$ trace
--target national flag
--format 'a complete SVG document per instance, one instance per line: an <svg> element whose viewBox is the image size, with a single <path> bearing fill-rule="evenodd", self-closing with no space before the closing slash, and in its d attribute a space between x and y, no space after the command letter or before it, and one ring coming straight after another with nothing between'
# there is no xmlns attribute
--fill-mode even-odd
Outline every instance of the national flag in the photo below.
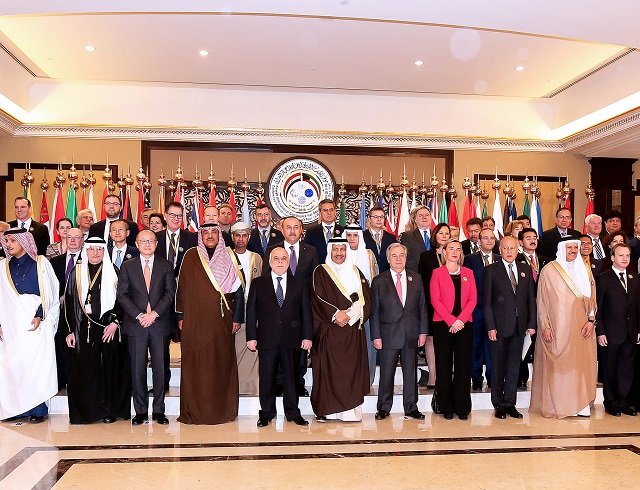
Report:
<svg viewBox="0 0 640 490"><path fill-rule="evenodd" d="M410 207L410 211L412 211L416 208L418 204L417 201L416 192L413 192L412 195L412 202Z"/></svg>
<svg viewBox="0 0 640 490"><path fill-rule="evenodd" d="M511 199L510 202L510 221L512 221L516 219L517 217L517 210L515 200Z"/></svg>
<svg viewBox="0 0 640 490"><path fill-rule="evenodd" d="M81 192L80 210L85 209L86 209L87 205L86 204L86 189L83 188Z"/></svg>
<svg viewBox="0 0 640 490"><path fill-rule="evenodd" d="M505 225L509 223L511 219L510 204L511 199L507 196L505 198L505 202L503 210L503 214L502 218L503 220L503 224Z"/></svg>
<svg viewBox="0 0 640 490"><path fill-rule="evenodd" d="M465 190L465 195L463 209L462 221L460 229L461 231L461 236L468 236L468 231L466 227L467 221L472 218L474 214L471 199L471 195L468 190Z"/></svg>
<svg viewBox="0 0 640 490"><path fill-rule="evenodd" d="M395 222L395 212L393 198L394 197L390 196L389 203L387 209L387 217L385 221L385 230L397 237L397 232Z"/></svg>
<svg viewBox="0 0 640 490"><path fill-rule="evenodd" d="M40 217L39 222L45 225L50 230L51 228L50 219L48 211L46 191L43 189L42 197L42 201L40 213Z"/></svg>
<svg viewBox="0 0 640 490"><path fill-rule="evenodd" d="M495 222L494 234L497 240L502 239L504 235L504 231L503 220L499 191L496 191L492 216ZM486 208L486 201L485 206Z"/></svg>
<svg viewBox="0 0 640 490"><path fill-rule="evenodd" d="M229 206L231 207L232 212L231 223L235 223L237 219L236 209L235 196L235 190L232 189L230 192L229 202Z"/></svg>
<svg viewBox="0 0 640 490"><path fill-rule="evenodd" d="M106 218L106 214L105 210L104 203L108 194L109 194L109 182L105 182L105 186L103 192L101 203L101 211L100 220L105 220Z"/></svg>
<svg viewBox="0 0 640 490"><path fill-rule="evenodd" d="M346 212L344 200L345 199L341 199L339 211L338 224L343 227L347 224Z"/></svg>
<svg viewBox="0 0 640 490"><path fill-rule="evenodd" d="M594 201L592 198L588 198L585 211L585 222L583 226L583 234L587 234L586 227L586 219L590 214L594 214L595 213L594 206Z"/></svg>
<svg viewBox="0 0 640 490"><path fill-rule="evenodd" d="M439 223L443 223L447 224L448 222L448 209L446 199L446 194L443 194L440 205L440 209L438 214L439 222Z"/></svg>
<svg viewBox="0 0 640 490"><path fill-rule="evenodd" d="M189 224L188 227L189 231L195 232L199 230L200 223L203 223L204 219L203 215L204 207L198 188L194 188L194 197L190 214Z"/></svg>
<svg viewBox="0 0 640 490"><path fill-rule="evenodd" d="M541 233L540 228L538 221L538 201L535 195L533 194L531 204L531 212L530 216L531 226L538 234L539 237Z"/></svg>
<svg viewBox="0 0 640 490"><path fill-rule="evenodd" d="M89 188L89 190L87 200L86 207L92 211L94 219L96 218L96 213L94 195L94 187L92 184Z"/></svg>
<svg viewBox="0 0 640 490"><path fill-rule="evenodd" d="M132 213L130 199L130 186L126 186L123 190L124 196L124 202L122 210L122 218L131 221L132 219Z"/></svg>
<svg viewBox="0 0 640 490"><path fill-rule="evenodd" d="M452 196L448 211L448 225L453 226L460 228L461 236L465 236L461 227L460 226L457 210L455 199Z"/></svg>
<svg viewBox="0 0 640 490"><path fill-rule="evenodd" d="M63 191L62 187L57 187L54 197L54 201L52 209L54 213L54 218L51 224L51 235L52 243L57 243L60 241L60 237L57 231L56 225L59 220L65 217L65 209Z"/></svg>
<svg viewBox="0 0 640 490"><path fill-rule="evenodd" d="M164 213L165 209L165 192L166 192L164 187L160 187L159 189L158 196L158 207L157 209L158 213Z"/></svg>
<svg viewBox="0 0 640 490"><path fill-rule="evenodd" d="M431 200L431 206L432 220L431 229L434 229L435 227L439 222L438 216L439 212L439 206L438 193L437 189L434 189L433 194L434 194Z"/></svg>
<svg viewBox="0 0 640 490"><path fill-rule="evenodd" d="M408 197L405 189L402 195L401 201L399 206L397 224L396 232L396 236L400 235L405 232L406 227L410 220L410 216L408 204Z"/></svg>
<svg viewBox="0 0 640 490"><path fill-rule="evenodd" d="M531 209L528 193L526 193L525 196L525 200L523 208L523 213L521 214L528 216L530 219L531 217Z"/></svg>
<svg viewBox="0 0 640 490"><path fill-rule="evenodd" d="M247 192L245 190L242 208L242 222L250 226L251 226L250 215Z"/></svg>
<svg viewBox="0 0 640 490"><path fill-rule="evenodd" d="M365 229L366 221L367 208L366 207L366 193L363 193L361 197L360 211L359 222L360 227L364 230Z"/></svg>
<svg viewBox="0 0 640 490"><path fill-rule="evenodd" d="M76 225L77 206L76 199L76 194L75 190L71 184L68 193L66 211L66 217L72 221L74 228Z"/></svg>
<svg viewBox="0 0 640 490"><path fill-rule="evenodd" d="M136 221L140 230L144 229L142 218L142 214L145 206L144 197L144 190L141 184L139 185L138 194L137 210L136 213L137 217Z"/></svg>

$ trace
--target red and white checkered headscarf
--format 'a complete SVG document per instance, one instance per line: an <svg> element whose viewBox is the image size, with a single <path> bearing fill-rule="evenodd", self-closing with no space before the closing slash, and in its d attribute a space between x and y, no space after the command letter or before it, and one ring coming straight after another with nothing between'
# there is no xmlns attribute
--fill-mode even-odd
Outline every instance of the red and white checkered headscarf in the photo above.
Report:
<svg viewBox="0 0 640 490"><path fill-rule="evenodd" d="M201 227L198 233L198 250L201 255L208 264L216 280L224 293L234 292L232 288L238 279L236 270L226 249L224 239L222 232L218 226L213 227L212 226ZM201 230L215 228L219 233L218 243L210 260L202 238Z"/></svg>
<svg viewBox="0 0 640 490"><path fill-rule="evenodd" d="M11 259L13 257L8 253L7 242L7 234L15 239L22 247L25 251L33 260L37 260L37 248L32 234L27 230L20 228L12 228L0 235L0 242L7 258Z"/></svg>

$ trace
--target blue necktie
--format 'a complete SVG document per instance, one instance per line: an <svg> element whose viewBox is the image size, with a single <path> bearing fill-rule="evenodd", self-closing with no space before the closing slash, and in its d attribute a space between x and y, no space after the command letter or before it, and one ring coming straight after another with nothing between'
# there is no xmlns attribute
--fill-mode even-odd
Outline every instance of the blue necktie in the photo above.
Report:
<svg viewBox="0 0 640 490"><path fill-rule="evenodd" d="M266 252L267 247L268 243L267 236L267 230L263 230L262 232L261 245L262 243L263 252Z"/></svg>
<svg viewBox="0 0 640 490"><path fill-rule="evenodd" d="M117 250L117 255L115 263L115 266L119 269L122 263L122 258L121 256L122 252L121 250Z"/></svg>
<svg viewBox="0 0 640 490"><path fill-rule="evenodd" d="M282 307L282 305L284 301L284 294L283 289L281 284L282 278L283 277L277 277L277 282L278 282L276 290L276 297L279 307Z"/></svg>
<svg viewBox="0 0 640 490"><path fill-rule="evenodd" d="M26 228L26 224L27 223L23 222L21 224L21 229L25 229Z"/></svg>
<svg viewBox="0 0 640 490"><path fill-rule="evenodd" d="M331 233L332 227L330 226L326 226L326 241L328 242L332 237L332 231Z"/></svg>
<svg viewBox="0 0 640 490"><path fill-rule="evenodd" d="M430 250L430 239L427 231L426 230L423 232L424 236L424 240L427 252L428 251Z"/></svg>
<svg viewBox="0 0 640 490"><path fill-rule="evenodd" d="M295 275L297 267L297 259L294 246L290 246L290 252L291 250L290 256L289 267L293 275Z"/></svg>

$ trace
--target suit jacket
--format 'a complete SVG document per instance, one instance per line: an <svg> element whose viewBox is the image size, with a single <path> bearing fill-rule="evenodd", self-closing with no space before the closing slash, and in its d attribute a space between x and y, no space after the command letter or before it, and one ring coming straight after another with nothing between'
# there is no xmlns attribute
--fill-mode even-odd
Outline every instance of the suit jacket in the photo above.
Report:
<svg viewBox="0 0 640 490"><path fill-rule="evenodd" d="M89 237L97 237L104 238L106 220L102 220L92 224L89 230ZM129 229L129 235L126 240L128 245L135 247L135 242L137 235L139 231L137 224L135 222L128 220L124 220L128 223Z"/></svg>
<svg viewBox="0 0 640 490"><path fill-rule="evenodd" d="M406 270L407 280L407 289L404 307L398 296L392 275L392 271L388 270L373 278L371 286L372 292L372 305L369 319L372 339L382 339L383 349L403 349L405 345L417 347L418 336L429 332L429 324L425 298L421 278L416 272Z"/></svg>
<svg viewBox="0 0 640 490"><path fill-rule="evenodd" d="M310 245L304 243L300 241L299 244L299 253L297 259L297 265L295 275L296 278L304 280L307 285L310 285L312 278L313 272L319 264L318 255L316 249ZM265 260L263 260L262 276L267 276L271 270L269 264L268 258L273 248L277 247L281 247L285 248L289 246L286 242L282 242L268 248L265 254Z"/></svg>
<svg viewBox="0 0 640 490"><path fill-rule="evenodd" d="M65 276L68 256L69 252L64 253L64 254L53 257L50 261L52 267L57 278L59 282L59 296L63 297L66 285L66 280ZM77 263L80 253L80 252L75 253L74 262Z"/></svg>
<svg viewBox="0 0 640 490"><path fill-rule="evenodd" d="M378 252L377 244L370 230L368 229L363 231L363 235L366 248L372 251L376 259L380 273L387 271L390 267L387 259L386 252L388 248L392 243L396 243L397 241L396 237L383 229L380 250L380 252Z"/></svg>
<svg viewBox="0 0 640 490"><path fill-rule="evenodd" d="M282 307L278 306L271 273L255 278L250 289L247 305L246 328L246 340L257 340L257 349L276 349L280 346L287 348L299 348L303 339L311 340L313 336L313 325L309 293L306 281L295 277L288 270L286 291Z"/></svg>
<svg viewBox="0 0 640 490"><path fill-rule="evenodd" d="M465 323L471 321L473 312L477 302L477 291L473 273L468 267L460 267L461 283L461 312L456 318L452 313L455 301L455 288L447 268L443 265L433 272L430 287L430 293L431 301L434 307L434 321L444 321L449 327L458 319Z"/></svg>
<svg viewBox="0 0 640 490"><path fill-rule="evenodd" d="M123 326L123 334L131 336L141 336L145 330L135 318L141 313L145 313L148 303L159 316L152 325L148 327L150 335L161 336L168 336L174 323L173 306L176 290L176 284L172 265L164 258L155 256L151 273L150 289L147 291L144 279L142 260L138 258L123 262L118 278L117 299L124 311Z"/></svg>
<svg viewBox="0 0 640 490"><path fill-rule="evenodd" d="M258 254L262 257L264 256L265 252L262 247L262 244L260 232L258 228L254 228L251 232L248 243L247 248L250 251ZM280 231L273 227L271 227L268 234L268 238L267 249L275 245L284 241L284 236Z"/></svg>
<svg viewBox="0 0 640 490"><path fill-rule="evenodd" d="M325 263L327 252L326 231L321 222L308 228L305 233L303 242L314 247L317 252L319 263ZM333 237L341 237L344 229L336 223L333 228Z"/></svg>
<svg viewBox="0 0 640 490"><path fill-rule="evenodd" d="M417 227L416 229L402 233L399 240L401 244L407 248L407 257L406 268L415 272L418 272L419 261L421 254L427 251L423 235Z"/></svg>
<svg viewBox="0 0 640 490"><path fill-rule="evenodd" d="M464 262L464 266L472 270L474 276L477 293L477 305L473 314L473 321L480 323L484 321L483 296L484 273L486 268L480 252L477 252L465 257ZM494 262L499 261L501 256L494 254L493 257Z"/></svg>
<svg viewBox="0 0 640 490"><path fill-rule="evenodd" d="M427 302L427 310L429 315L429 319L432 319L434 311L431 303L429 294L430 283L433 271L441 266L435 247L431 250L423 252L420 256L418 271L423 283L423 290L424 290Z"/></svg>
<svg viewBox="0 0 640 490"><path fill-rule="evenodd" d="M635 236L629 240L629 244L631 251L631 261L630 266L634 268L635 272L640 270L639 262L640 258L640 240Z"/></svg>
<svg viewBox="0 0 640 490"><path fill-rule="evenodd" d="M496 330L499 338L508 337L516 333L523 337L528 329L536 329L536 304L532 271L531 266L514 261L513 268L514 274L517 278L517 286L514 294L509 276L501 259L485 268L484 275L483 296L484 320L486 331Z"/></svg>
<svg viewBox="0 0 640 490"><path fill-rule="evenodd" d="M177 277L185 254L188 249L197 246L198 242L197 234L191 232L187 230L179 230L179 236L176 265L174 271L175 278ZM163 258L167 261L168 257L167 242L166 230L155 234L158 241L155 256Z"/></svg>
<svg viewBox="0 0 640 490"><path fill-rule="evenodd" d="M556 226L552 228L544 231L540 237L539 242L538 249L542 255L555 259L558 245L562 238ZM581 233L576 230L569 228L567 231L568 236L577 239Z"/></svg>
<svg viewBox="0 0 640 490"><path fill-rule="evenodd" d="M466 239L461 242L462 250L463 253L465 257L472 254L471 247L471 243L470 239ZM477 248L479 251L479 243L477 243Z"/></svg>
<svg viewBox="0 0 640 490"><path fill-rule="evenodd" d="M37 255L46 255L46 251L47 247L50 243L50 239L49 230L46 226L38 222L32 217L30 228L29 226L29 232L33 235L37 250ZM18 220L14 220L8 223L11 228L18 227Z"/></svg>
<svg viewBox="0 0 640 490"><path fill-rule="evenodd" d="M596 282L596 297L598 306L596 316L596 332L597 336L606 335L608 344L622 344L628 339L631 343L636 344L639 328L638 321L640 317L638 310L640 303L637 296L640 292L637 273L633 274L626 273L627 292L624 288L617 273L612 268L600 274Z"/></svg>
<svg viewBox="0 0 640 490"><path fill-rule="evenodd" d="M605 272L605 264L602 259L596 259L590 256L589 260L592 274L595 280L601 273ZM609 270L610 268L610 263L609 265Z"/></svg>
<svg viewBox="0 0 640 490"><path fill-rule="evenodd" d="M139 257L140 253L138 249L135 247L127 244L124 254L122 258L122 264L126 261ZM108 258L111 260L115 266L115 261L112 256L113 251L113 247L107 247Z"/></svg>
<svg viewBox="0 0 640 490"><path fill-rule="evenodd" d="M542 271L543 267L547 265L552 260L544 256L540 255L536 252L535 256L538 267L538 276L534 280L534 292L538 293L537 292L537 285L540 273ZM521 263L531 267L524 253L519 252L516 258L516 262Z"/></svg>

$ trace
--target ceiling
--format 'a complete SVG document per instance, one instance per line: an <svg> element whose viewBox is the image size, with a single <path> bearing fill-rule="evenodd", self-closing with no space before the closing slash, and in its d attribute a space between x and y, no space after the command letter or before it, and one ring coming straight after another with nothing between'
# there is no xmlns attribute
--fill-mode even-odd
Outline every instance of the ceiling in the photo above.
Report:
<svg viewBox="0 0 640 490"><path fill-rule="evenodd" d="M640 16L638 2L612 0L605 6L593 0L540 1L528 6L497 0L481 6L470 0L441 5L415 0L394 3L374 0L280 1L248 1L227 2L192 0L159 2L115 0L108 2L70 0L27 2L8 0L0 6L0 70L0 110L15 120L14 132L40 126L83 126L282 130L383 133L397 135L427 135L437 138L563 141L638 108L634 95L640 93L640 37L634 23ZM588 143L599 152L640 156L640 123L600 134L598 144Z"/></svg>

